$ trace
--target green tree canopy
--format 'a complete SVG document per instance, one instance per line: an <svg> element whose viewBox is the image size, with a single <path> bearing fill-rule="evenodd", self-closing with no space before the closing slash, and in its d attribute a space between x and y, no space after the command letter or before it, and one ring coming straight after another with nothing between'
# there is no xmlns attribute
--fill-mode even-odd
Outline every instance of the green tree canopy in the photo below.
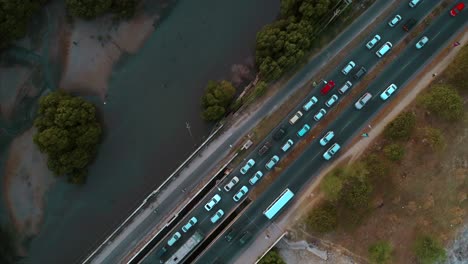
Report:
<svg viewBox="0 0 468 264"><path fill-rule="evenodd" d="M77 183L84 182L86 174L86 167L93 159L100 140L101 132L101 128L96 119L96 109L92 104L78 97L74 97L62 91L55 91L43 97L39 100L39 107L38 114L34 123L38 131L34 136L34 140L40 151L48 155L48 168L57 175L68 175L70 181Z"/></svg>
<svg viewBox="0 0 468 264"><path fill-rule="evenodd" d="M202 106L204 110L202 114L203 118L208 121L215 121L219 120L224 116L229 105L231 104L235 94L236 90L232 84L227 81L223 80L218 82L213 81L209 81L205 90L205 93L202 98Z"/></svg>
<svg viewBox="0 0 468 264"><path fill-rule="evenodd" d="M368 250L370 262L373 264L384 264L391 263L392 253L393 250L391 244L387 241L378 241L370 246Z"/></svg>
<svg viewBox="0 0 468 264"><path fill-rule="evenodd" d="M259 264L286 264L279 254L276 250L270 250L259 262Z"/></svg>
<svg viewBox="0 0 468 264"><path fill-rule="evenodd" d="M311 214L307 218L306 222L308 227L315 232L324 233L330 232L335 230L338 224L337 209L332 203L327 202L322 204L318 207L312 210Z"/></svg>
<svg viewBox="0 0 468 264"><path fill-rule="evenodd" d="M49 0L2 0L0 3L0 49L7 47L11 42L25 36L27 29L27 27L33 14L39 10L41 6L45 4Z"/></svg>
<svg viewBox="0 0 468 264"><path fill-rule="evenodd" d="M109 12L115 13L118 17L125 18L129 18L133 16L135 12L136 4L137 4L136 0L66 0L67 8L70 13L71 14L76 17L80 17L86 19L91 19Z"/></svg>
<svg viewBox="0 0 468 264"><path fill-rule="evenodd" d="M385 146L383 150L385 155L389 160L396 161L400 161L403 159L405 152L405 150L403 146L399 144L395 143L394 143L386 146Z"/></svg>
<svg viewBox="0 0 468 264"><path fill-rule="evenodd" d="M423 234L418 237L417 238L414 244L414 252L420 264L431 264L441 262L446 259L446 253L444 248L439 241L428 235Z"/></svg>
<svg viewBox="0 0 468 264"><path fill-rule="evenodd" d="M423 106L430 111L441 118L448 121L455 121L460 120L464 117L463 100L456 90L446 85L436 85L421 97L420 101Z"/></svg>
<svg viewBox="0 0 468 264"><path fill-rule="evenodd" d="M414 113L406 111L400 114L392 121L386 126L384 130L384 134L385 138L392 140L408 140L411 136L413 131L416 124L416 117Z"/></svg>

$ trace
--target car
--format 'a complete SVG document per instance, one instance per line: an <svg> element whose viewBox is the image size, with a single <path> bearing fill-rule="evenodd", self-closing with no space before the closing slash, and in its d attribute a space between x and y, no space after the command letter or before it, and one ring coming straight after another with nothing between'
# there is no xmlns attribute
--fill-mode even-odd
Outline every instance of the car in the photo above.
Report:
<svg viewBox="0 0 468 264"><path fill-rule="evenodd" d="M352 87L352 83L349 81L347 81L341 88L340 87L338 91L340 94L344 94L348 89Z"/></svg>
<svg viewBox="0 0 468 264"><path fill-rule="evenodd" d="M377 34L368 42L367 41L366 47L370 50L381 40L381 36Z"/></svg>
<svg viewBox="0 0 468 264"><path fill-rule="evenodd" d="M268 171L269 170L273 169L275 165L279 162L279 157L276 155L275 155L266 163L265 167Z"/></svg>
<svg viewBox="0 0 468 264"><path fill-rule="evenodd" d="M182 227L182 231L185 233L189 231L198 221L196 217L192 217L187 224Z"/></svg>
<svg viewBox="0 0 468 264"><path fill-rule="evenodd" d="M243 233L239 240L241 244L245 244L252 236L253 235L249 232L247 231Z"/></svg>
<svg viewBox="0 0 468 264"><path fill-rule="evenodd" d="M175 232L177 233L174 233L172 237L168 240L167 244L169 245L167 246L171 246L175 244L181 237L181 236L180 232Z"/></svg>
<svg viewBox="0 0 468 264"><path fill-rule="evenodd" d="M284 152L288 151L293 145L294 144L293 140L289 139L288 139L285 144L281 147L281 150Z"/></svg>
<svg viewBox="0 0 468 264"><path fill-rule="evenodd" d="M303 137L310 129L310 126L308 124L304 124L304 126L297 132L297 136L299 137Z"/></svg>
<svg viewBox="0 0 468 264"><path fill-rule="evenodd" d="M270 142L266 142L259 150L258 152L259 156L262 156L270 150L271 144Z"/></svg>
<svg viewBox="0 0 468 264"><path fill-rule="evenodd" d="M158 252L157 250L156 257L159 258L160 258L168 251L166 247L163 246Z"/></svg>
<svg viewBox="0 0 468 264"><path fill-rule="evenodd" d="M454 17L458 15L465 7L465 4L462 2L461 2L457 4L456 3L455 7L450 10L450 15Z"/></svg>
<svg viewBox="0 0 468 264"><path fill-rule="evenodd" d="M209 211L221 200L221 196L219 194L215 194L211 200L204 206L207 211Z"/></svg>
<svg viewBox="0 0 468 264"><path fill-rule="evenodd" d="M224 190L227 192L229 192L232 188L233 187L239 182L239 178L236 176L235 176L224 186Z"/></svg>
<svg viewBox="0 0 468 264"><path fill-rule="evenodd" d="M330 160L340 149L341 148L339 144L337 143L335 143L323 154L323 158L326 160Z"/></svg>
<svg viewBox="0 0 468 264"><path fill-rule="evenodd" d="M353 79L359 80L367 71L365 67L361 67L357 73L353 76L355 78Z"/></svg>
<svg viewBox="0 0 468 264"><path fill-rule="evenodd" d="M285 125L282 126L276 130L273 136L273 139L276 141L278 141L282 139L285 135L287 131L287 126L283 126Z"/></svg>
<svg viewBox="0 0 468 264"><path fill-rule="evenodd" d="M429 40L427 36L423 36L416 44L415 46L417 49L421 49Z"/></svg>
<svg viewBox="0 0 468 264"><path fill-rule="evenodd" d="M318 102L318 99L314 96L312 96L312 97L307 103L303 105L303 110L306 111L307 111L314 105Z"/></svg>
<svg viewBox="0 0 468 264"><path fill-rule="evenodd" d="M297 111L295 115L292 117L291 117L289 121L290 125L294 125L303 115L304 114L300 111Z"/></svg>
<svg viewBox="0 0 468 264"><path fill-rule="evenodd" d="M409 6L413 8L414 7L419 4L422 0L412 0L409 2Z"/></svg>
<svg viewBox="0 0 468 264"><path fill-rule="evenodd" d="M351 61L342 69L342 73L345 75L347 75L356 65L354 61Z"/></svg>
<svg viewBox="0 0 468 264"><path fill-rule="evenodd" d="M213 224L217 222L224 214L224 211L221 209L219 209L210 219Z"/></svg>
<svg viewBox="0 0 468 264"><path fill-rule="evenodd" d="M381 47L376 53L377 57L381 58L382 57L388 52L390 51L392 47L392 43L390 42L386 42L385 44L381 46Z"/></svg>
<svg viewBox="0 0 468 264"><path fill-rule="evenodd" d="M364 94L355 104L356 109L360 110L361 109L365 106L368 101L372 98L372 95L368 92Z"/></svg>
<svg viewBox="0 0 468 264"><path fill-rule="evenodd" d="M252 185L254 185L263 175L264 174L260 171L257 171L254 175L254 176L249 179L249 183Z"/></svg>
<svg viewBox="0 0 468 264"><path fill-rule="evenodd" d="M331 107L338 99L338 96L335 94L334 94L329 98L330 99L326 101L325 104L327 107Z"/></svg>
<svg viewBox="0 0 468 264"><path fill-rule="evenodd" d="M334 132L332 131L328 131L320 140L320 144L321 146L325 146L331 139L333 139L334 136Z"/></svg>
<svg viewBox="0 0 468 264"><path fill-rule="evenodd" d="M397 89L398 87L394 84L393 83L387 87L384 91L384 92L381 93L380 98L384 101L388 99Z"/></svg>
<svg viewBox="0 0 468 264"><path fill-rule="evenodd" d="M240 169L241 174L245 175L248 171L249 169L255 165L255 161L253 159L249 159L247 163Z"/></svg>
<svg viewBox="0 0 468 264"><path fill-rule="evenodd" d="M233 196L233 200L236 202L237 202L248 192L248 188L246 186L242 186L238 192Z"/></svg>
<svg viewBox="0 0 468 264"><path fill-rule="evenodd" d="M325 86L321 89L321 93L322 95L326 95L335 85L335 82L332 80L331 80L327 82Z"/></svg>
<svg viewBox="0 0 468 264"><path fill-rule="evenodd" d="M403 28L402 26L403 30L407 32L416 25L417 21L414 19L412 18L408 20L407 21L403 26Z"/></svg>
<svg viewBox="0 0 468 264"><path fill-rule="evenodd" d="M325 109L321 108L314 116L314 120L317 121L318 121L327 113Z"/></svg>
<svg viewBox="0 0 468 264"><path fill-rule="evenodd" d="M227 242L230 242L234 237L236 232L235 232L233 228L232 228L227 231L226 232L225 238Z"/></svg>
<svg viewBox="0 0 468 264"><path fill-rule="evenodd" d="M394 27L396 25L400 22L402 18L401 16L397 14L392 20L388 22L388 24L390 27Z"/></svg>

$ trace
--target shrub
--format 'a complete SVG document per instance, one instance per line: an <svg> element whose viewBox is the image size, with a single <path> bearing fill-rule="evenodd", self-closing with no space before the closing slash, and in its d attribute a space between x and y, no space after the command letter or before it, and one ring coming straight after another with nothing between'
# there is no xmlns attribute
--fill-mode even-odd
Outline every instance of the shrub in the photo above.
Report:
<svg viewBox="0 0 468 264"><path fill-rule="evenodd" d="M370 262L374 264L385 264L390 263L390 262L392 255L392 247L388 241L380 241L371 245L368 250Z"/></svg>
<svg viewBox="0 0 468 264"><path fill-rule="evenodd" d="M422 106L436 115L441 118L448 121L456 121L461 120L464 116L463 101L458 92L449 86L445 85L437 85L434 87L420 98L420 102Z"/></svg>
<svg viewBox="0 0 468 264"><path fill-rule="evenodd" d="M428 235L420 235L416 240L414 244L414 252L418 260L422 264L431 264L444 261L446 258L446 254L445 250L439 241Z"/></svg>
<svg viewBox="0 0 468 264"><path fill-rule="evenodd" d="M344 185L341 192L340 197L340 203L344 204L348 209L367 209L369 204L370 196L372 190L372 186L367 178L358 178L354 177L347 180Z"/></svg>
<svg viewBox="0 0 468 264"><path fill-rule="evenodd" d="M439 129L430 127L422 128L422 132L423 140L425 140L433 150L442 150L444 149L446 145L445 140L443 134Z"/></svg>
<svg viewBox="0 0 468 264"><path fill-rule="evenodd" d="M464 46L460 52L457 55L452 63L451 62L445 71L444 70L444 75L447 76L449 82L458 88L462 90L468 90L468 75L466 74L468 70L468 46Z"/></svg>
<svg viewBox="0 0 468 264"><path fill-rule="evenodd" d="M202 98L202 106L204 110L202 114L203 118L208 121L217 121L221 119L225 115L227 107L231 104L235 94L236 90L230 82L224 80L217 82L213 81L209 81L206 88L205 93Z"/></svg>
<svg viewBox="0 0 468 264"><path fill-rule="evenodd" d="M321 189L325 194L326 199L331 201L335 201L339 198L341 190L343 186L343 179L342 179L337 175L332 173L328 173L324 178L320 186Z"/></svg>
<svg viewBox="0 0 468 264"><path fill-rule="evenodd" d="M384 130L384 134L385 138L392 140L408 140L413 132L416 122L416 117L414 113L410 112L403 112L397 116L394 120L387 125Z"/></svg>
<svg viewBox="0 0 468 264"><path fill-rule="evenodd" d="M134 15L137 2L136 0L66 0L67 8L71 15L82 18L87 19L91 19L109 12L116 14L120 18L129 18Z"/></svg>
<svg viewBox="0 0 468 264"><path fill-rule="evenodd" d="M316 232L323 233L330 232L336 229L337 225L337 211L336 207L332 204L328 202L322 204L317 208L315 208L307 218L307 224L310 229Z"/></svg>
<svg viewBox="0 0 468 264"><path fill-rule="evenodd" d="M393 143L395 144L392 144L385 146L383 150L386 157L391 160L394 161L401 161L404 156L405 152L405 150L403 146L399 144Z"/></svg>
<svg viewBox="0 0 468 264"><path fill-rule="evenodd" d="M276 250L271 250L257 263L260 264L286 264L286 262L284 261Z"/></svg>
<svg viewBox="0 0 468 264"><path fill-rule="evenodd" d="M370 175L374 178L378 179L383 177L386 176L389 171L389 168L383 159L378 156L379 155L373 154L371 154L365 157L365 163Z"/></svg>

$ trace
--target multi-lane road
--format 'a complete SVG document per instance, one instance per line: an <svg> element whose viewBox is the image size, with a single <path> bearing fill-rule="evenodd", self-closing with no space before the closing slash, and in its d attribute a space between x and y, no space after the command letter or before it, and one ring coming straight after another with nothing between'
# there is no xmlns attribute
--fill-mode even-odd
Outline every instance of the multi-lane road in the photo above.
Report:
<svg viewBox="0 0 468 264"><path fill-rule="evenodd" d="M241 244L239 238L243 233L248 232L254 235L258 233L271 223L262 213L275 198L287 187L295 193L299 193L304 185L312 180L313 176L324 166L328 164L322 156L325 150L335 142L343 146L360 131L361 127L365 126L370 118L380 110L386 103L380 99L380 95L389 84L394 83L399 87L396 94L402 89L406 89L405 84L438 50L446 45L446 41L455 33L466 26L467 18L466 11L455 17L449 17L447 8L439 17L432 20L424 32L418 35L407 44L401 42L409 34L400 28L410 17L419 21L434 9L440 1L424 1L415 8L410 8L405 0L401 5L380 25L370 34L364 43L355 49L348 52L349 56L341 63L343 67L352 59L357 65L354 70L355 72L363 65L367 70L368 74L372 73L372 69L381 59L374 54L386 41L392 42L394 50L399 45L405 45L403 51L379 73L377 77L364 91L372 94L372 98L362 110L355 110L354 103L363 93L358 94L352 101L327 128L321 131L320 135L324 135L328 131L334 131L335 136L326 147L319 146L318 139L314 140L300 158L283 171L281 175L260 195L248 205L245 211L236 218L231 227L235 234L234 239L228 242L221 236L197 259L197 263L228 263L234 261L236 256L250 243ZM289 127L286 134L282 140L278 142L271 139L271 134L265 139L273 143L268 153L260 158L257 147L246 159L255 159L256 163L245 176L239 172L240 168L245 163L234 169L227 179L218 186L222 187L234 176L239 176L240 182L229 192L215 189L196 207L191 212L155 249L144 262L153 263L166 260L196 231L207 236L223 222L239 203L233 201L232 196L243 186L247 186L250 192L254 187L247 181L259 170L266 174L265 164L274 155L278 155L281 160L288 152L284 153L280 148L286 140L291 139L296 143L300 140L295 133L305 124L309 124L313 129L317 122L313 120L314 114L321 108L327 109L329 115L346 96L351 96L350 91L341 96L336 90L350 79L354 88L358 83L353 77L353 72L346 76L342 74L340 68L330 74L326 79L335 81L336 87L326 95L321 95L319 87L313 91L311 95L304 99L304 104L312 95L318 98L319 102L308 111L302 111L305 115L292 127L287 121L292 114L280 124ZM221 195L221 201L208 213L203 205L216 194ZM383 38L372 50L366 48L364 44L377 33ZM198 223L187 233L182 232L181 228L193 216L197 217ZM211 223L210 218L218 209L222 209L225 214L215 225ZM392 28L386 24L395 14L401 15L403 19L399 24ZM338 102L330 108L323 104L333 93L339 96ZM415 49L415 43L423 36L427 36L430 40L421 50ZM180 232L183 236L172 246L168 246L167 241L175 232ZM156 256L156 252L160 252L162 246L168 250L161 256ZM390 51L384 58L391 56L393 51ZM292 113L302 108L300 104Z"/></svg>

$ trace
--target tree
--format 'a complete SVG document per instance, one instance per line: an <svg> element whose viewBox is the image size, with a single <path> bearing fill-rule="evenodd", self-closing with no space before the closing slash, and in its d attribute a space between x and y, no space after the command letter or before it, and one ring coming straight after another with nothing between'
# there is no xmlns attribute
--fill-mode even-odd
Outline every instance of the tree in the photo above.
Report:
<svg viewBox="0 0 468 264"><path fill-rule="evenodd" d="M372 186L367 178L362 178L352 177L347 180L344 185L341 192L340 199L340 203L344 204L348 209L367 209L369 204L370 196L372 190Z"/></svg>
<svg viewBox="0 0 468 264"><path fill-rule="evenodd" d="M414 244L414 252L418 260L422 264L430 264L444 261L446 258L446 254L445 250L439 241L428 235L424 234L419 236L418 236Z"/></svg>
<svg viewBox="0 0 468 264"><path fill-rule="evenodd" d="M337 211L336 207L332 204L327 202L322 204L317 208L315 208L307 218L306 222L309 228L315 232L324 233L330 232L336 229L338 223L337 216Z"/></svg>
<svg viewBox="0 0 468 264"><path fill-rule="evenodd" d="M442 85L436 85L428 92L421 97L420 102L425 108L432 112L436 115L445 120L450 121L456 121L460 120L464 117L463 100L457 92L457 91L450 87L452 86Z"/></svg>
<svg viewBox="0 0 468 264"><path fill-rule="evenodd" d="M82 18L87 19L91 19L109 12L116 14L120 18L129 18L133 16L135 12L135 9L137 4L136 0L66 0L67 8L71 15Z"/></svg>
<svg viewBox="0 0 468 264"><path fill-rule="evenodd" d="M271 250L257 263L262 264L286 264L276 250Z"/></svg>
<svg viewBox="0 0 468 264"><path fill-rule="evenodd" d="M443 134L439 129L430 127L426 127L421 129L422 131L422 136L424 141L427 141L432 150L442 150L444 149L446 145L445 140Z"/></svg>
<svg viewBox="0 0 468 264"><path fill-rule="evenodd" d="M4 0L0 2L0 49L7 47L11 42L25 36L28 24L33 14L39 10L41 6L45 4L49 0L24 0L20 1L14 0Z"/></svg>
<svg viewBox="0 0 468 264"><path fill-rule="evenodd" d="M389 171L389 168L383 159L378 156L378 155L374 154L370 154L364 159L365 161L366 167L369 172L369 175L373 177L375 179L380 179L385 176L386 176Z"/></svg>
<svg viewBox="0 0 468 264"><path fill-rule="evenodd" d="M217 121L221 119L224 115L226 111L225 112L225 108L221 106L216 105L214 106L210 106L204 110L202 114L203 118L207 121Z"/></svg>
<svg viewBox="0 0 468 264"><path fill-rule="evenodd" d="M385 146L383 150L386 157L391 160L394 161L401 161L404 156L405 152L405 150L403 146L399 144L393 143L395 144L392 144Z"/></svg>
<svg viewBox="0 0 468 264"><path fill-rule="evenodd" d="M224 80L217 82L213 81L209 81L205 90L205 93L202 98L202 106L204 110L202 114L203 118L208 121L217 121L221 119L225 115L227 107L231 104L235 94L236 90L233 85L229 82Z"/></svg>
<svg viewBox="0 0 468 264"><path fill-rule="evenodd" d="M412 112L403 112L397 116L394 120L387 125L384 130L384 134L385 138L392 140L408 140L411 136L413 131L416 124L416 115Z"/></svg>
<svg viewBox="0 0 468 264"><path fill-rule="evenodd" d="M374 264L386 264L391 262L392 252L393 250L391 244L387 241L378 241L370 246L368 250L370 262Z"/></svg>
<svg viewBox="0 0 468 264"><path fill-rule="evenodd" d="M43 97L39 100L39 108L37 116L34 123L38 131L33 138L40 151L48 155L48 167L56 176L67 175L72 183L84 183L87 172L86 168L95 156L97 145L99 144L101 133L101 128L96 119L96 111L94 105L78 97L74 97L62 91L55 91Z"/></svg>

